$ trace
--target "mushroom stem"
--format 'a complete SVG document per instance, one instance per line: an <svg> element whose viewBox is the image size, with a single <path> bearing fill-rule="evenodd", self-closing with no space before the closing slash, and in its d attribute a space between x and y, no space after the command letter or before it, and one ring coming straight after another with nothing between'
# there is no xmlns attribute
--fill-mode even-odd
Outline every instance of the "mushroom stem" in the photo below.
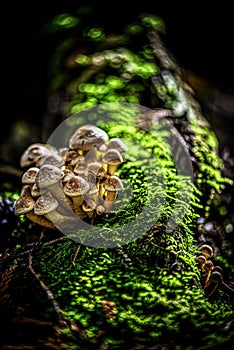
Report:
<svg viewBox="0 0 234 350"><path fill-rule="evenodd" d="M83 195L78 195L80 196L72 197L73 206L73 210L77 216L81 219L83 219L87 217L86 213L82 210L82 204L84 201Z"/></svg>
<svg viewBox="0 0 234 350"><path fill-rule="evenodd" d="M25 214L25 216L31 221L44 227L55 230L57 229L55 225L49 220L46 217L37 215L32 211Z"/></svg>
<svg viewBox="0 0 234 350"><path fill-rule="evenodd" d="M106 193L105 195L104 206L106 210L104 211L109 212L111 208L116 197L116 191L107 191L104 193Z"/></svg>

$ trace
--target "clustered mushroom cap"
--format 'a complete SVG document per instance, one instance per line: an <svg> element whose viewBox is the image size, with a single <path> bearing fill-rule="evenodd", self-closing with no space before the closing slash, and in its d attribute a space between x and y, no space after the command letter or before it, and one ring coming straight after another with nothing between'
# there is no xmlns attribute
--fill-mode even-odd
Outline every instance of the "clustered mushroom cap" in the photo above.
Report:
<svg viewBox="0 0 234 350"><path fill-rule="evenodd" d="M58 207L58 201L48 192L39 197L35 203L34 209L34 213L37 215L44 215L48 214L53 211Z"/></svg>
<svg viewBox="0 0 234 350"><path fill-rule="evenodd" d="M14 211L15 215L19 216L20 215L25 214L33 210L35 203L34 199L29 195L26 195L26 194L22 196L16 201L14 208Z"/></svg>
<svg viewBox="0 0 234 350"><path fill-rule="evenodd" d="M126 152L128 149L126 145L121 139L117 138L112 138L112 140L111 138L107 147L107 150L112 149L118 150L121 153Z"/></svg>
<svg viewBox="0 0 234 350"><path fill-rule="evenodd" d="M103 162L109 164L121 164L123 162L123 158L120 152L116 149L108 149L102 159Z"/></svg>
<svg viewBox="0 0 234 350"><path fill-rule="evenodd" d="M63 178L64 174L62 170L59 168L53 165L47 164L43 165L42 165L36 177L36 182L40 189L41 188L46 188L54 184Z"/></svg>
<svg viewBox="0 0 234 350"><path fill-rule="evenodd" d="M89 183L84 179L80 176L78 175L70 178L66 183L64 187L64 192L67 196L72 197L83 195L89 190Z"/></svg>
<svg viewBox="0 0 234 350"><path fill-rule="evenodd" d="M21 181L24 184L31 184L35 183L35 180L37 175L39 171L39 168L35 167L30 167L32 168L26 169L28 170L24 172L22 176Z"/></svg>
<svg viewBox="0 0 234 350"><path fill-rule="evenodd" d="M78 150L78 149L87 151L90 150L96 146L99 146L104 143L107 142L109 137L105 131L93 125L85 125L80 127L79 127L72 136L69 141L69 147L72 149Z"/></svg>
<svg viewBox="0 0 234 350"><path fill-rule="evenodd" d="M105 190L112 192L113 191L119 191L123 189L123 186L122 181L116 176L114 175L109 177L105 180L104 185Z"/></svg>
<svg viewBox="0 0 234 350"><path fill-rule="evenodd" d="M117 196L117 192L123 190L123 185L116 170L123 161L123 153L127 151L127 147L121 139L117 138L110 138L105 131L94 125L86 124L76 129L68 142L68 146L57 149L53 146L48 144L35 143L27 147L20 159L20 166L26 169L21 178L22 186L20 197L16 202L14 209L15 215L24 215L32 221L49 228L56 229L64 223L74 228L74 220L78 217L82 219L92 218L93 214L101 215L109 212L112 206L113 202Z"/></svg>
<svg viewBox="0 0 234 350"><path fill-rule="evenodd" d="M35 143L26 148L26 149L23 153L20 159L20 165L22 168L25 167L36 165L41 159L52 153L57 153L57 152L56 148L51 145L47 144Z"/></svg>

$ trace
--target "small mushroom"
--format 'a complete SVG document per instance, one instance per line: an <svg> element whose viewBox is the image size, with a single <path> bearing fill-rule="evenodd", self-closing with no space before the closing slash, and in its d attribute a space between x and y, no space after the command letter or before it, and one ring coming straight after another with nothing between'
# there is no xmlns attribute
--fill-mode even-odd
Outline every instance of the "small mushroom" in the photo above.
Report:
<svg viewBox="0 0 234 350"><path fill-rule="evenodd" d="M88 163L84 160L80 160L82 161L78 161L75 166L73 170L74 174L79 175L85 177L86 171L88 167Z"/></svg>
<svg viewBox="0 0 234 350"><path fill-rule="evenodd" d="M80 161L84 160L84 157L75 150L68 149L68 151L64 154L63 158L65 163L67 167L74 167L78 161Z"/></svg>
<svg viewBox="0 0 234 350"><path fill-rule="evenodd" d="M213 249L210 245L204 244L198 249L201 251L201 252L205 257L207 259L211 258L213 255Z"/></svg>
<svg viewBox="0 0 234 350"><path fill-rule="evenodd" d="M127 151L128 149L125 143L119 138L112 138L111 140L110 138L107 148L107 150L111 149L115 149L119 151L121 154Z"/></svg>
<svg viewBox="0 0 234 350"><path fill-rule="evenodd" d="M123 163L123 158L121 154L118 150L114 149L111 149L107 150L102 159L103 163L106 163L107 165L107 173L110 175L114 175L115 172L120 164Z"/></svg>
<svg viewBox="0 0 234 350"><path fill-rule="evenodd" d="M49 164L55 166L59 168L63 168L62 167L65 163L63 158L58 154L53 153L55 154L50 154L48 155L44 158L43 159L40 165Z"/></svg>
<svg viewBox="0 0 234 350"><path fill-rule="evenodd" d="M197 266L198 268L202 270L206 262L206 259L204 255L199 255L196 259L198 263Z"/></svg>
<svg viewBox="0 0 234 350"><path fill-rule="evenodd" d="M87 214L89 218L92 218L94 213L94 211L96 207L96 203L91 199L89 199L85 200L82 204L82 210Z"/></svg>
<svg viewBox="0 0 234 350"><path fill-rule="evenodd" d="M31 192L32 197L39 197L41 193L40 194L40 190L37 184L35 183L32 185Z"/></svg>
<svg viewBox="0 0 234 350"><path fill-rule="evenodd" d="M84 200L84 195L88 192L89 188L89 184L85 179L78 175L75 175L67 181L64 186L64 191L65 195L71 198L73 203L73 209L77 216L81 218L81 219L86 217L86 215L82 210L81 206Z"/></svg>
<svg viewBox="0 0 234 350"><path fill-rule="evenodd" d="M99 205L96 207L96 211L97 215L101 215L105 213L105 207L103 205Z"/></svg>
<svg viewBox="0 0 234 350"><path fill-rule="evenodd" d="M41 192L49 190L52 194L59 202L59 204L60 204L66 208L68 207L72 208L72 204L66 196L65 196L62 184L62 180L64 175L63 171L61 169L54 166L53 165L45 164L40 169L36 177L36 182Z"/></svg>
<svg viewBox="0 0 234 350"><path fill-rule="evenodd" d="M57 209L59 205L59 203L52 195L49 191L47 192L42 194L36 201L34 207L34 213L39 216L44 216L50 221L58 228L65 228L74 227L75 223L75 218L68 216L66 216L58 212Z"/></svg>
<svg viewBox="0 0 234 350"><path fill-rule="evenodd" d="M94 125L88 124L87 124L78 128L71 137L69 141L69 148L75 150L82 150L82 154L85 156L87 155L89 159L93 159L95 160L97 155L96 152L98 147L99 147L103 144L108 141L109 138L107 133L105 131Z"/></svg>
<svg viewBox="0 0 234 350"><path fill-rule="evenodd" d="M22 167L26 167L33 166L33 165L37 166L37 161L38 163L40 159L52 153L57 153L57 152L56 148L51 145L48 144L34 143L29 146L26 149L21 156L20 161L20 166Z"/></svg>
<svg viewBox="0 0 234 350"><path fill-rule="evenodd" d="M66 168L63 170L63 175L64 173L62 180L63 183L66 183L70 178L74 176L74 174L70 169Z"/></svg>
<svg viewBox="0 0 234 350"><path fill-rule="evenodd" d="M43 216L39 216L35 214L33 210L35 205L35 200L31 197L30 192L30 187L31 186L28 185L24 186L21 193L24 194L15 202L14 209L14 214L17 216L21 215L25 215L29 220L44 227L50 228L51 229L55 229L55 226L48 220Z"/></svg>
<svg viewBox="0 0 234 350"><path fill-rule="evenodd" d="M109 176L104 183L105 194L103 195L105 196L104 203L104 207L108 213L111 208L113 203L116 198L117 192L122 190L123 189L123 185L121 180L117 176L113 175L111 176Z"/></svg>
<svg viewBox="0 0 234 350"><path fill-rule="evenodd" d="M106 171L101 162L96 161L96 162L89 163L87 168L87 172L88 182L93 184L97 184L97 186L98 186L101 179L106 175Z"/></svg>
<svg viewBox="0 0 234 350"><path fill-rule="evenodd" d="M203 274L204 279L205 277L205 282L204 287L204 289L206 285L209 280L211 273L214 268L214 265L212 261L210 260L206 260L205 264L204 265L202 270Z"/></svg>
<svg viewBox="0 0 234 350"><path fill-rule="evenodd" d="M38 167L32 167L28 169L23 173L23 174L21 178L22 185L23 184L34 184L35 182L36 177L38 173L39 169Z"/></svg>

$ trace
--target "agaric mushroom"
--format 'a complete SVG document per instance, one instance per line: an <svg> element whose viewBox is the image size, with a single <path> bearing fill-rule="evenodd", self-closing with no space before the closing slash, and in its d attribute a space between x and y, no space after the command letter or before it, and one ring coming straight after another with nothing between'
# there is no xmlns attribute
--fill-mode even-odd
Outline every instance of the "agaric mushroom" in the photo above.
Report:
<svg viewBox="0 0 234 350"><path fill-rule="evenodd" d="M39 171L39 168L37 167L32 167L28 169L27 169L23 174L21 178L22 185L23 184L34 184L35 182L36 177Z"/></svg>
<svg viewBox="0 0 234 350"><path fill-rule="evenodd" d="M198 249L200 250L202 255L204 255L206 259L208 259L212 257L213 255L213 249L210 245L204 244Z"/></svg>
<svg viewBox="0 0 234 350"><path fill-rule="evenodd" d="M69 148L75 150L80 150L82 151L82 155L86 156L90 159L92 159L96 160L96 152L99 147L107 142L109 138L107 133L105 131L94 125L87 124L78 128L71 137L69 141Z"/></svg>
<svg viewBox="0 0 234 350"><path fill-rule="evenodd" d="M111 149L107 150L102 159L103 163L106 163L107 165L107 173L110 175L114 175L118 167L122 162L123 164L123 158L121 154L118 150L114 149Z"/></svg>
<svg viewBox="0 0 234 350"><path fill-rule="evenodd" d="M74 175L73 171L67 168L66 167L63 171L64 175L63 174L62 182L65 183L72 177L74 176Z"/></svg>
<svg viewBox="0 0 234 350"><path fill-rule="evenodd" d="M71 198L73 203L73 209L77 216L82 219L86 217L86 215L82 210L81 206L84 200L84 194L88 193L89 188L89 184L85 179L78 175L75 175L71 178L65 183L64 190L65 195Z"/></svg>
<svg viewBox="0 0 234 350"><path fill-rule="evenodd" d="M127 151L128 149L125 143L119 138L112 138L111 140L110 138L107 148L107 150L111 149L115 149L119 151L121 153L123 153Z"/></svg>
<svg viewBox="0 0 234 350"><path fill-rule="evenodd" d="M40 196L36 201L34 207L34 213L39 216L44 216L50 221L58 228L60 228L65 227L66 229L70 227L74 227L75 223L75 218L61 214L56 210L59 206L59 202L55 199L49 191Z"/></svg>
<svg viewBox="0 0 234 350"><path fill-rule="evenodd" d="M26 149L23 153L20 159L20 166L22 167L37 166L39 161L43 158L52 153L57 153L57 152L56 148L51 145L47 144L35 143L26 148Z"/></svg>
<svg viewBox="0 0 234 350"><path fill-rule="evenodd" d="M78 161L73 169L74 174L79 175L85 177L86 171L88 167L88 163L84 160L80 160L82 161Z"/></svg>
<svg viewBox="0 0 234 350"><path fill-rule="evenodd" d="M109 212L115 199L116 199L117 192L122 190L123 189L123 185L121 180L117 176L113 175L111 176L109 176L104 183L105 194L104 195L105 197L104 202L104 206L106 210L106 212Z"/></svg>
<svg viewBox="0 0 234 350"><path fill-rule="evenodd" d="M36 197L40 196L41 192L40 194L40 190L37 184L35 183L34 183L31 188L31 193L32 197Z"/></svg>
<svg viewBox="0 0 234 350"><path fill-rule="evenodd" d="M44 192L49 190L52 194L52 195L60 202L58 203L67 208L68 205L72 209L72 205L68 198L65 196L62 184L62 179L64 175L63 171L61 169L54 166L53 165L45 164L40 169L36 177L36 183L41 191L41 192L45 191Z"/></svg>
<svg viewBox="0 0 234 350"><path fill-rule="evenodd" d="M66 167L73 167L75 166L77 162L84 160L84 157L81 155L75 150L68 149L68 150L64 155L63 157Z"/></svg>
<svg viewBox="0 0 234 350"><path fill-rule="evenodd" d="M30 192L31 189L29 185L25 185L22 190L20 198L17 200L14 206L14 214L17 216L21 215L25 215L29 220L35 223L51 229L55 229L55 227L53 223L52 223L43 216L39 216L35 214L34 210L35 204L35 200L31 197Z"/></svg>
<svg viewBox="0 0 234 350"><path fill-rule="evenodd" d="M106 171L101 162L96 161L96 162L89 163L87 168L87 172L88 182L92 183L93 184L99 184L100 180L104 178L106 174Z"/></svg>
<svg viewBox="0 0 234 350"><path fill-rule="evenodd" d="M87 214L89 218L92 218L94 213L94 211L96 207L96 203L92 199L89 199L85 200L82 204L82 210Z"/></svg>
<svg viewBox="0 0 234 350"><path fill-rule="evenodd" d="M103 205L99 205L96 207L96 211L97 215L101 215L105 213L105 207Z"/></svg>
<svg viewBox="0 0 234 350"><path fill-rule="evenodd" d="M62 168L65 163L63 158L58 154L57 154L53 153L55 154L50 154L48 155L44 158L43 159L41 163L41 165L43 165L47 164L55 166L59 168Z"/></svg>
<svg viewBox="0 0 234 350"><path fill-rule="evenodd" d="M206 262L206 259L204 255L199 255L196 259L198 263L197 266L200 270L202 270Z"/></svg>

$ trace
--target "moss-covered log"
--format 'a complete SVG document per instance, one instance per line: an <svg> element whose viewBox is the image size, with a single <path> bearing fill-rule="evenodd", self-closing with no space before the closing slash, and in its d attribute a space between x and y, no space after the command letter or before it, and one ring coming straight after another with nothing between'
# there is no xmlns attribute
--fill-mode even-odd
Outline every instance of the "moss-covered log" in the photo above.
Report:
<svg viewBox="0 0 234 350"><path fill-rule="evenodd" d="M21 189L8 201L2 200L2 214L12 218L14 225L9 225L3 237L1 254L2 282L0 286L1 312L4 318L6 308L10 308L13 321L8 319L6 326L22 328L22 323L35 325L35 331L42 334L32 336L33 341L45 344L44 348L79 349L206 349L213 349L216 345L225 346L232 343L234 338L233 317L233 241L231 237L233 221L231 210L233 203L233 173L228 158L221 159L216 136L206 120L190 86L184 82L182 71L163 43L164 24L161 18L148 14L140 14L134 23L125 23L115 32L110 32L100 23L88 26L85 20L86 13L75 15L62 14L54 19L47 31L46 35L58 40L58 45L48 68L52 77L48 91L50 96L47 119L64 122L71 116L75 125L94 122L111 136L123 139L128 147L124 162L117 171L127 186L118 198L115 210L108 215L97 219L87 228L80 228L72 238L57 231L41 228L22 217L13 219L11 208ZM213 268L221 266L223 281L210 277L208 269L202 268L197 259L204 244L208 244L213 250L213 254L206 260L211 260ZM52 103L59 96L57 106ZM39 331L44 327L50 331ZM108 119L105 113L108 109Z"/></svg>

